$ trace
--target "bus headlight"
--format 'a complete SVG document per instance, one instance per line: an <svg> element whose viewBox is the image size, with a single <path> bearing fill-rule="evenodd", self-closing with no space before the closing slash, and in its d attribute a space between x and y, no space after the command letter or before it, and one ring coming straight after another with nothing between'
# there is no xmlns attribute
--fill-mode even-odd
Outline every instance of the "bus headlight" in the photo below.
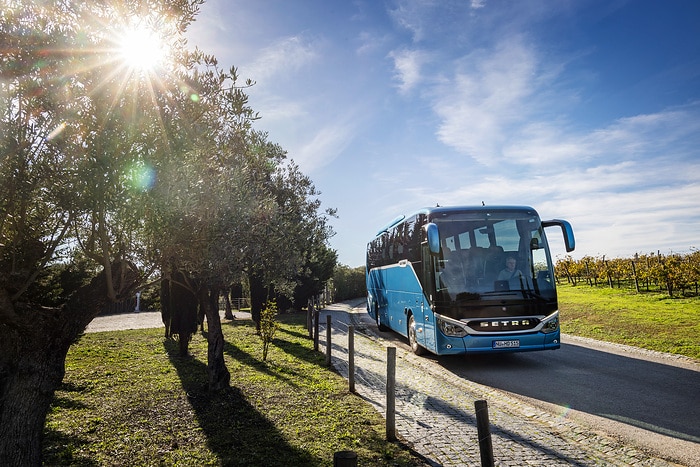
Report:
<svg viewBox="0 0 700 467"><path fill-rule="evenodd" d="M439 328L443 334L449 337L465 337L467 334L463 327L459 325L437 318L437 323Z"/></svg>
<svg viewBox="0 0 700 467"><path fill-rule="evenodd" d="M554 313L554 314L544 320L542 331L544 333L549 333L556 332L559 328L559 322L558 313Z"/></svg>

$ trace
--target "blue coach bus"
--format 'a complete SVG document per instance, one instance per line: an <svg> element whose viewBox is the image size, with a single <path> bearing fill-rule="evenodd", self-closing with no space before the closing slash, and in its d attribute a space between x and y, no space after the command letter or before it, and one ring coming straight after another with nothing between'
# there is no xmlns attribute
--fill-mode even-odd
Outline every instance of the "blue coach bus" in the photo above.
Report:
<svg viewBox="0 0 700 467"><path fill-rule="evenodd" d="M401 216L380 231L367 247L366 279L368 312L382 331L390 329L408 338L414 353L455 354L478 352L504 352L555 349L560 347L559 315L552 260L544 231L546 227L558 226L562 230L566 252L573 251L575 242L571 225L563 220L541 221L534 208L523 206L473 207L443 207L425 208L407 216Z"/></svg>

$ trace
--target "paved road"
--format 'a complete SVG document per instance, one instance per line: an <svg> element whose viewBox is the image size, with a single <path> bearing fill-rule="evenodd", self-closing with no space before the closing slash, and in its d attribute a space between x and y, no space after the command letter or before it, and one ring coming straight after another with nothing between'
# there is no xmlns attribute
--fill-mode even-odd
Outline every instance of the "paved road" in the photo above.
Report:
<svg viewBox="0 0 700 467"><path fill-rule="evenodd" d="M379 333L360 303L356 308L341 303L323 311L332 315L332 339L333 365L342 375L347 376L347 324L354 324L361 334L356 334L356 386L359 394L384 413L386 358L386 345L397 346L397 431L434 465L480 465L473 404L476 399L486 399L489 405L496 465L654 465L700 465L700 446L698 442L697 403L700 369L695 363L658 354L630 354L631 349L620 346L589 348L590 343L569 337L570 342L557 351L503 356L459 357L417 357L410 353L405 341L394 333ZM325 347L325 332L320 332L322 347ZM674 392L682 392L680 402ZM322 328L326 321L322 312Z"/></svg>
<svg viewBox="0 0 700 467"><path fill-rule="evenodd" d="M566 411L577 418L599 426L630 441L670 456L676 456L677 451L689 453L684 462L700 466L700 365L689 360L652 352L644 352L625 346L619 346L564 335L564 344L561 349L552 352L511 354L504 356L479 356L457 359L440 359L440 364L459 377L525 397L543 407L562 412Z"/></svg>

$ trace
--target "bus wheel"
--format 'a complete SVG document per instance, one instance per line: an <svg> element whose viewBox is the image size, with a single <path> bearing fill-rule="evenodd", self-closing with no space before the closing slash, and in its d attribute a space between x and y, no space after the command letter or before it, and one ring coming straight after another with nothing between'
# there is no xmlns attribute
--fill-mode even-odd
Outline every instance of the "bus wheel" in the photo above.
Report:
<svg viewBox="0 0 700 467"><path fill-rule="evenodd" d="M376 322L377 324L378 330L384 332L389 331L389 328L383 324L380 317L380 313L378 308L379 307L375 305Z"/></svg>
<svg viewBox="0 0 700 467"><path fill-rule="evenodd" d="M416 329L416 325L415 320L412 314L409 316L408 327L408 331L409 343L414 354L421 355L425 353L425 348L420 345L417 341Z"/></svg>

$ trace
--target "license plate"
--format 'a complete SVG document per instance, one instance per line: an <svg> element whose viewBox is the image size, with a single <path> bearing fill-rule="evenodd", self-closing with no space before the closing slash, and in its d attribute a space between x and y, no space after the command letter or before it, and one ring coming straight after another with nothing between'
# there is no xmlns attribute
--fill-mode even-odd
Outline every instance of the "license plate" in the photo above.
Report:
<svg viewBox="0 0 700 467"><path fill-rule="evenodd" d="M509 348L519 348L520 344L520 340L497 340L492 343L494 349Z"/></svg>

